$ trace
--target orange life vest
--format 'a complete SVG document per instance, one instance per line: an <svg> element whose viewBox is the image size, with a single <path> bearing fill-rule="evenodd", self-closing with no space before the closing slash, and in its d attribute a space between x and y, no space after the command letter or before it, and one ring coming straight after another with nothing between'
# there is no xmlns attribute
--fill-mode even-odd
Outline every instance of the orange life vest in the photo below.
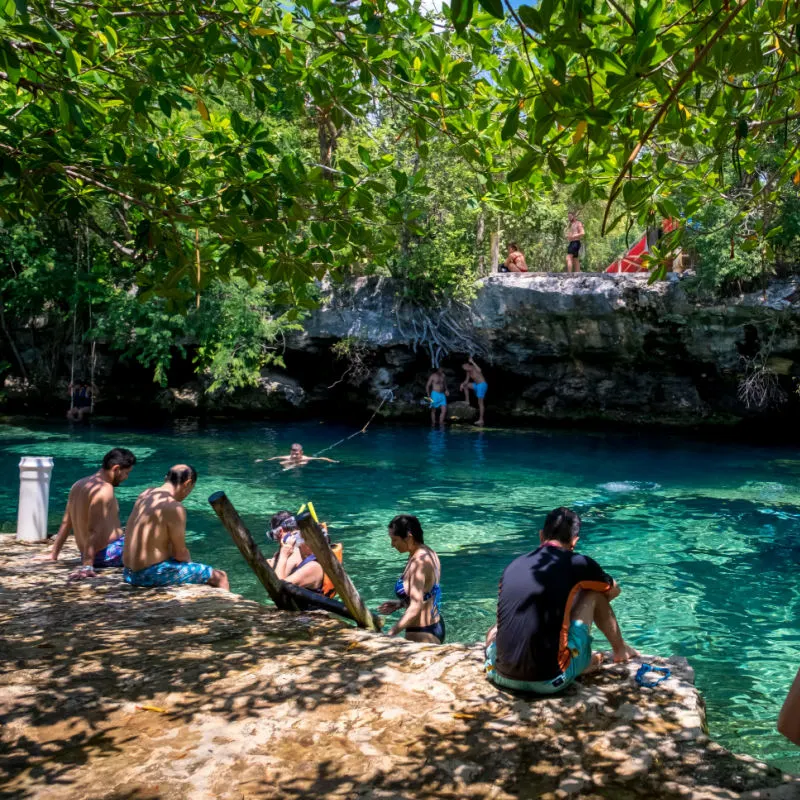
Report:
<svg viewBox="0 0 800 800"><path fill-rule="evenodd" d="M324 574L321 590L322 594L330 598L334 597L336 593L336 590L333 583L327 574ZM342 543L331 543L331 550L341 564L343 561L343 547Z"/></svg>

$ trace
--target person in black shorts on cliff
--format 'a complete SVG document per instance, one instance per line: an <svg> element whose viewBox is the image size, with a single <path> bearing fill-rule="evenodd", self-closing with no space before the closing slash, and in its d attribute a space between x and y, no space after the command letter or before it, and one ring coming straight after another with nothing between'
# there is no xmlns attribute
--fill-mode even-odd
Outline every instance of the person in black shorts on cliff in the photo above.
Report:
<svg viewBox="0 0 800 800"><path fill-rule="evenodd" d="M504 571L499 589L497 623L487 634L486 665L489 680L501 687L547 695L562 691L579 676L602 663L602 655L592 658L590 628L594 622L612 645L614 662L625 662L638 655L623 639L610 602L620 594L620 587L593 559L574 552L579 536L581 521L575 512L563 507L550 512L539 535L540 547L514 560Z"/></svg>
<svg viewBox="0 0 800 800"><path fill-rule="evenodd" d="M567 272L571 273L573 272L577 273L581 271L580 257L581 244L581 240L585 235L585 230L583 225L577 218L574 212L569 212L568 217L568 225L565 234L569 242L567 250L566 262Z"/></svg>

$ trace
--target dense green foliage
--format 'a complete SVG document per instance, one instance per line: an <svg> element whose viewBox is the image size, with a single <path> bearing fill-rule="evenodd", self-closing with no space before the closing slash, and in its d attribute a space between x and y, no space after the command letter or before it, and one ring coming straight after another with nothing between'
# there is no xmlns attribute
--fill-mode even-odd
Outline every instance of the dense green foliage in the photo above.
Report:
<svg viewBox="0 0 800 800"><path fill-rule="evenodd" d="M547 0L515 8L498 0L454 0L441 17L424 12L416 2L306 0L290 7L265 0L137 4L116 0L37 2L11 0L0 8L0 307L5 356L16 371L44 385L63 377L78 343L98 339L150 368L162 383L176 354L191 357L214 389L249 384L279 353L275 344L312 304L316 278L375 273L395 275L404 295L423 304L470 297L475 278L489 271L491 235L520 244L532 269L562 269L566 211L577 208L588 232L584 265L599 271L665 216L693 220L660 244L662 255L680 243L697 254L700 279L715 288L794 268L800 238L800 40L800 6L783 0L649 0Z"/></svg>

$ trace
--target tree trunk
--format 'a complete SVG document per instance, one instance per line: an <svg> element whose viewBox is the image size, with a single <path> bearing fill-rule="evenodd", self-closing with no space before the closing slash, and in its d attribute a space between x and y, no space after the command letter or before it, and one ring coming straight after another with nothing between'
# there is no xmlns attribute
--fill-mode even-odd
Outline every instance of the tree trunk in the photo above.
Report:
<svg viewBox="0 0 800 800"><path fill-rule="evenodd" d="M0 300L0 326L8 341L10 348L19 367L22 378L27 382L28 380L28 376L26 368L8 328L6 324L4 312L4 303Z"/></svg>
<svg viewBox="0 0 800 800"><path fill-rule="evenodd" d="M478 272L480 276L486 276L486 261L484 249L485 233L485 206L481 203L480 211L478 216L476 226L476 248L478 255Z"/></svg>

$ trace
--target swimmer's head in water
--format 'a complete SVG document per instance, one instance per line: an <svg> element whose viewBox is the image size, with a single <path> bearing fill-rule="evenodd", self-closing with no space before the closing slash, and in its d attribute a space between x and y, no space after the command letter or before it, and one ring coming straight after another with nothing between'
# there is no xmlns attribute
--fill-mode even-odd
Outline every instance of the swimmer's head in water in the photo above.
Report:
<svg viewBox="0 0 800 800"><path fill-rule="evenodd" d="M136 457L131 451L124 448L114 448L104 455L102 463L102 469L110 473L110 482L114 487L118 486L125 481L128 477L132 468L136 463Z"/></svg>
<svg viewBox="0 0 800 800"><path fill-rule="evenodd" d="M565 507L559 507L548 514L545 520L544 526L540 534L541 541L555 540L569 548L574 547L578 540L581 527L581 520L577 513Z"/></svg>
<svg viewBox="0 0 800 800"><path fill-rule="evenodd" d="M409 537L419 544L424 544L424 536L422 528L418 518L412 515L402 514L395 517L389 524L388 528L391 544L402 553L408 550L408 541Z"/></svg>
<svg viewBox="0 0 800 800"><path fill-rule="evenodd" d="M194 488L197 480L197 471L193 466L186 464L178 464L170 468L166 476L166 482L174 486L176 498L182 499L188 496Z"/></svg>
<svg viewBox="0 0 800 800"><path fill-rule="evenodd" d="M291 445L290 452L291 457L299 457L303 456L303 448L301 444L296 443Z"/></svg>

